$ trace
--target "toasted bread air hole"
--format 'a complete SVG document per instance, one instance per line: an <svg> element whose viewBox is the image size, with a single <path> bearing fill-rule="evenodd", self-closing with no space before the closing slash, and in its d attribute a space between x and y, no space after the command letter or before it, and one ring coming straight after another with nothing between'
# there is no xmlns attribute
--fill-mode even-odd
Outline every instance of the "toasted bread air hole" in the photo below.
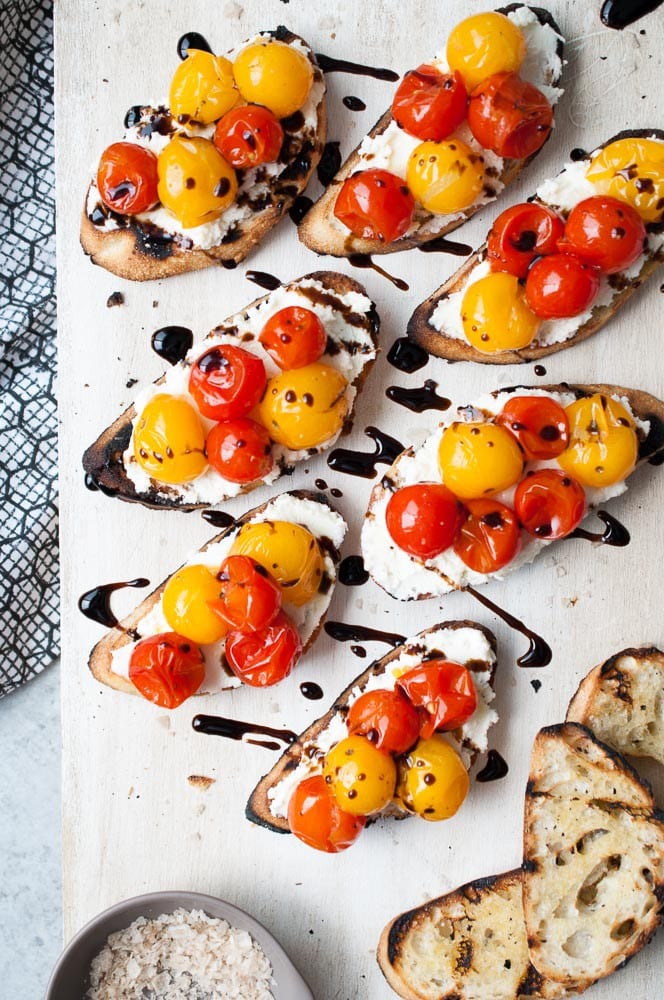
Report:
<svg viewBox="0 0 664 1000"><path fill-rule="evenodd" d="M618 941L623 941L632 934L636 926L636 922L634 918L629 918L614 926L611 930L610 935L613 940Z"/></svg>
<svg viewBox="0 0 664 1000"><path fill-rule="evenodd" d="M588 930L578 930L571 934L562 945L562 950L573 959L581 959L588 956L593 946L593 936Z"/></svg>
<svg viewBox="0 0 664 1000"><path fill-rule="evenodd" d="M578 891L576 899L576 906L580 913L588 913L594 911L598 905L598 897L601 884L612 871L616 871L620 869L622 861L621 855L611 855L598 863L586 878Z"/></svg>

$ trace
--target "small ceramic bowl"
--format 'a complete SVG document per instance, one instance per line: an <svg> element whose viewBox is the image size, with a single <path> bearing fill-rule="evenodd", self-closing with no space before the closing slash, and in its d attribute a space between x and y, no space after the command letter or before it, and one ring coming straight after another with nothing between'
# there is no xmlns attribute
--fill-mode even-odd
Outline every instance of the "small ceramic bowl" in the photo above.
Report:
<svg viewBox="0 0 664 1000"><path fill-rule="evenodd" d="M105 945L109 935L127 927L139 917L154 918L162 914L171 913L181 907L187 910L201 909L210 916L226 919L232 926L248 931L265 952L272 966L275 983L273 994L275 1000L314 1000L313 994L280 945L258 921L240 909L216 897L192 892L167 891L144 894L119 903L97 915L74 936L60 957L54 969L47 988L45 1000L84 1000L89 984L89 972L92 961Z"/></svg>

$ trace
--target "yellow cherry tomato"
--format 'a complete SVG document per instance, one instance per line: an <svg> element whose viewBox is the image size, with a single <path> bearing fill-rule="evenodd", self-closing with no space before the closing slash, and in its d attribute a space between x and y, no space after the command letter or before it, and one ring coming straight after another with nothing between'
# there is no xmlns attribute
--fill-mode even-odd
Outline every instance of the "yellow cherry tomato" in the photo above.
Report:
<svg viewBox="0 0 664 1000"><path fill-rule="evenodd" d="M519 479L523 470L524 457L515 437L501 426L490 423L471 423L455 422L445 429L439 445L439 466L444 483L459 499L477 499L498 493L515 484Z"/></svg>
<svg viewBox="0 0 664 1000"><path fill-rule="evenodd" d="M161 482L176 484L191 481L203 473L208 465L205 453L205 432L196 411L186 398L159 393L150 400L138 417L134 428L133 447L136 460L140 467L152 477Z"/></svg>
<svg viewBox="0 0 664 1000"><path fill-rule="evenodd" d="M627 202L637 210L645 222L656 222L661 220L664 214L664 142L650 139L625 138L609 144L593 158L586 174L589 180L602 192Z"/></svg>
<svg viewBox="0 0 664 1000"><path fill-rule="evenodd" d="M262 400L258 408L259 418L275 441L294 451L315 447L328 440L340 430L348 411L348 403L345 393L347 382L343 375L333 367L322 363L315 363L302 368L280 373L269 380Z"/></svg>
<svg viewBox="0 0 664 1000"><path fill-rule="evenodd" d="M207 125L220 118L235 106L239 99L239 94L234 80L232 63L227 59L208 52L192 49L176 71L171 82L169 103L173 117L186 116L186 119Z"/></svg>
<svg viewBox="0 0 664 1000"><path fill-rule="evenodd" d="M308 58L292 46L275 40L267 40L252 44L240 51L233 65L235 81L242 96L246 101L267 107L278 118L286 118L302 108L309 94L313 80L313 68Z"/></svg>
<svg viewBox="0 0 664 1000"><path fill-rule="evenodd" d="M461 315L464 332L468 340L477 350L487 353L524 348L534 339L541 321L530 308L527 302L524 289L515 276L504 272L492 272L468 286L461 303Z"/></svg>
<svg viewBox="0 0 664 1000"><path fill-rule="evenodd" d="M172 630L198 644L216 643L225 636L229 627L209 606L208 602L219 599L220 585L214 573L204 565L192 565L183 567L172 576L166 585L162 598L163 613Z"/></svg>
<svg viewBox="0 0 664 1000"><path fill-rule="evenodd" d="M459 139L451 139L440 142L427 141L420 144L412 152L407 163L406 178L408 186L415 199L428 211L435 214L447 214L460 211L472 204L481 193L484 179L484 165L482 157Z"/></svg>
<svg viewBox="0 0 664 1000"><path fill-rule="evenodd" d="M221 213L233 203L237 192L237 180L235 172L210 141L200 137L175 136L164 148L158 157L158 190L159 198L164 207L173 213L185 228L191 228L217 219Z"/></svg>
<svg viewBox="0 0 664 1000"><path fill-rule="evenodd" d="M397 776L396 764L391 756L378 750L364 736L351 736L342 740L326 754L324 765L324 779L332 791L340 808L354 815L370 815L386 807L393 799Z"/></svg>
<svg viewBox="0 0 664 1000"><path fill-rule="evenodd" d="M446 820L456 813L465 799L469 789L469 778L468 773L457 751L440 735L435 735L428 739L421 740L406 756L400 768L397 796L408 810L429 821Z"/></svg>
<svg viewBox="0 0 664 1000"><path fill-rule="evenodd" d="M584 486L601 488L623 480L633 471L638 457L638 442L634 420L623 404L599 392L589 397L580 399L566 407L570 430L569 446L557 459L562 469Z"/></svg>
<svg viewBox="0 0 664 1000"><path fill-rule="evenodd" d="M270 520L246 524L242 527L231 547L230 554L249 556L265 568L281 587L284 600L301 607L319 591L324 571L323 556L317 540L309 531L300 525L289 522Z"/></svg>
<svg viewBox="0 0 664 1000"><path fill-rule="evenodd" d="M470 16L459 23L449 35L447 46L447 61L451 70L456 70L460 73L469 92L488 77L501 72L517 72L525 58L526 45L523 33L507 16L496 12L487 12Z"/></svg>

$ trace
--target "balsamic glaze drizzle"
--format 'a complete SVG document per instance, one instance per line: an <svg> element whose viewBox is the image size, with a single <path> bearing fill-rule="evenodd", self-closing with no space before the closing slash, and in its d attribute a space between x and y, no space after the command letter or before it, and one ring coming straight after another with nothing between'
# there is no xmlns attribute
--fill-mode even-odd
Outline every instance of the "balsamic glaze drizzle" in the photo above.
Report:
<svg viewBox="0 0 664 1000"><path fill-rule="evenodd" d="M395 82L399 80L399 74L388 69L374 67L350 61L339 59L320 53L316 53L316 59L323 73L340 72L356 75L362 75L388 82Z"/></svg>
<svg viewBox="0 0 664 1000"><path fill-rule="evenodd" d="M341 642L366 642L373 641L383 643L393 647L403 644L406 640L405 635L374 629L369 627L334 621L327 621L324 626L325 632L332 638Z"/></svg>
<svg viewBox="0 0 664 1000"><path fill-rule="evenodd" d="M391 274L374 262L373 258L367 254L353 253L347 258L349 263L355 267L364 269L368 268L373 270L388 280L397 288L402 291L409 291L409 285L403 280Z"/></svg>
<svg viewBox="0 0 664 1000"><path fill-rule="evenodd" d="M399 386L389 386L386 390L386 397L413 412L420 413L430 410L446 411L451 405L451 400L436 394L437 382L428 378L421 387L408 388Z"/></svg>
<svg viewBox="0 0 664 1000"><path fill-rule="evenodd" d="M379 462L389 466L405 448L399 441L376 428L370 426L365 429L365 434L374 440L375 446L374 451L370 453L355 451L350 449L340 448L334 449L327 458L328 465L333 470L364 478L375 478L377 473L376 466Z"/></svg>
<svg viewBox="0 0 664 1000"><path fill-rule="evenodd" d="M508 774L509 768L507 763L498 751L491 749L489 751L487 761L484 767L476 776L476 780L483 783L501 779Z"/></svg>
<svg viewBox="0 0 664 1000"><path fill-rule="evenodd" d="M624 547L630 543L630 534L627 528L617 519L606 511L597 510L597 517L606 525L602 532L591 532L578 526L568 537L573 538L579 538L616 547Z"/></svg>
<svg viewBox="0 0 664 1000"><path fill-rule="evenodd" d="M369 578L369 574L365 567L362 556L358 555L351 555L344 558L339 566L338 577L340 584L347 586L360 586L367 582Z"/></svg>
<svg viewBox="0 0 664 1000"><path fill-rule="evenodd" d="M441 236L421 244L418 247L419 252L428 253L440 252L463 257L468 256L473 252L473 248L466 244L450 240L443 236Z"/></svg>
<svg viewBox="0 0 664 1000"><path fill-rule="evenodd" d="M289 210L289 217L294 224L299 225L313 205L313 200L305 195L301 195L296 197Z"/></svg>
<svg viewBox="0 0 664 1000"><path fill-rule="evenodd" d="M538 364L534 366L534 374L539 377L542 377L546 375L546 370L544 366Z"/></svg>
<svg viewBox="0 0 664 1000"><path fill-rule="evenodd" d="M603 23L608 27L620 30L634 23L642 17L656 10L664 0L605 0L602 6L600 16Z"/></svg>
<svg viewBox="0 0 664 1000"><path fill-rule="evenodd" d="M321 687L316 682L304 682L300 684L300 690L303 696L309 700L319 700L323 698L324 693Z"/></svg>
<svg viewBox="0 0 664 1000"><path fill-rule="evenodd" d="M159 329L154 332L151 339L152 348L159 357L173 365L183 361L193 344L193 334L190 329L182 326L168 326Z"/></svg>
<svg viewBox="0 0 664 1000"><path fill-rule="evenodd" d="M297 734L291 730L285 729L277 729L259 724L240 721L218 716L199 714L192 719L192 728L197 732L207 735L211 735L242 742L244 736L263 736L272 737L272 741L264 741L249 739L245 741L270 750L279 749L279 743L272 742L276 740L288 746L297 741Z"/></svg>
<svg viewBox="0 0 664 1000"><path fill-rule="evenodd" d="M182 60L186 59L189 49L193 49L211 53L212 49L206 39L199 32L187 32L179 38L177 45L177 52L180 59Z"/></svg>
<svg viewBox="0 0 664 1000"><path fill-rule="evenodd" d="M330 141L325 144L317 169L317 176L319 181L324 188L328 187L341 166L340 141Z"/></svg>
<svg viewBox="0 0 664 1000"><path fill-rule="evenodd" d="M466 586L464 590L470 594L476 600L499 617L510 627L529 639L529 647L526 653L517 659L517 664L522 667L543 667L549 664L552 658L552 650L546 641L539 635L529 628L520 620L470 586Z"/></svg>
<svg viewBox="0 0 664 1000"><path fill-rule="evenodd" d="M425 350L406 337L402 337L394 341L387 355L387 361L398 370L408 374L412 374L422 368L428 363L430 356Z"/></svg>
<svg viewBox="0 0 664 1000"><path fill-rule="evenodd" d="M357 112L362 111L366 109L366 105L360 98L350 95L343 98L342 102L347 109Z"/></svg>
<svg viewBox="0 0 664 1000"><path fill-rule="evenodd" d="M223 529L230 527L236 522L233 516L223 511L218 511L211 509L206 509L201 512L201 515L204 520L213 526Z"/></svg>
<svg viewBox="0 0 664 1000"><path fill-rule="evenodd" d="M254 270L246 270L245 275L246 279L267 290L272 291L281 286L281 281L275 276L265 272Z"/></svg>
<svg viewBox="0 0 664 1000"><path fill-rule="evenodd" d="M119 621L111 609L110 603L113 592L127 587L138 588L148 587L150 581L145 578L137 578L133 580L100 585L82 594L78 602L79 609L88 619L108 628L112 628L118 625Z"/></svg>

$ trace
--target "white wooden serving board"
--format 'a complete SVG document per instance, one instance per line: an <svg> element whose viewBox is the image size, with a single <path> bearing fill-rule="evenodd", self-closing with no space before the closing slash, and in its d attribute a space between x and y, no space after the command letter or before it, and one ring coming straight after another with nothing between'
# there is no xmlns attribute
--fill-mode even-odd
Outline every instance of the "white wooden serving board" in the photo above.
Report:
<svg viewBox="0 0 664 1000"><path fill-rule="evenodd" d="M275 757L269 751L194 734L190 719L199 710L301 729L367 664L325 635L292 677L274 690L245 690L187 703L169 716L141 700L101 688L89 675L86 656L103 631L77 612L77 596L95 584L146 575L155 584L213 533L197 513L155 512L86 491L80 462L83 450L133 398L127 379L153 380L163 367L150 348L150 333L162 324L185 324L199 336L261 292L243 277L247 266L289 279L322 266L335 267L364 281L381 314L383 351L402 333L413 307L453 271L459 260L440 254L406 253L386 258L386 267L411 284L406 295L370 271L354 272L345 261L319 260L301 245L288 218L237 271L217 269L144 285L122 281L91 265L78 246L79 215L89 176L103 147L120 136L126 108L164 96L177 63L176 41L187 30L199 30L220 53L258 30L285 22L322 52L405 71L443 47L449 30L462 16L489 5L460 0L285 2L278 0L192 0L186 4L165 0L61 0L57 6L58 211L63 609L63 770L65 937L106 905L142 891L175 888L215 893L255 914L280 939L321 1000L385 997L389 994L373 956L381 928L396 913L468 880L519 865L523 793L532 738L540 726L559 721L581 675L610 654L632 643L664 643L662 611L664 470L647 466L635 476L631 490L611 508L632 531L632 543L623 551L576 541L555 545L538 562L485 592L543 634L554 647L553 663L539 672L515 666L525 642L464 594L418 604L398 604L370 583L359 589L337 588L330 617L412 634L442 619L472 617L495 630L500 647L496 699L501 718L490 739L510 763L508 778L490 785L474 783L463 811L449 823L388 823L369 829L345 855L325 856L248 823L243 816L247 795ZM508 196L457 233L463 242L478 243L497 212L556 172L573 147L591 148L620 129L664 124L661 90L664 18L656 14L620 34L600 26L597 1L552 0L549 5L567 36L566 96L559 107L554 137ZM548 381L608 381L664 393L662 278L650 281L600 336L545 360ZM421 438L436 414L416 416L385 399L388 384L415 385L430 377L458 404L499 385L538 382L530 364L507 369L432 361L419 373L405 377L391 368L382 354L359 402L351 444L370 448L363 428L374 423L407 443ZM329 76L330 139L339 139L346 155L389 103L394 85L335 73ZM358 551L358 532L372 482L332 473L321 456L278 485L278 489L309 486L318 476L344 491L338 506L351 524L345 555ZM591 990L597 1000L661 996L664 950L657 940L624 971ZM302 680L316 680L325 690L325 702L307 702L298 691ZM270 497L265 489L225 505L234 515ZM367 102L363 113L346 111L341 98L353 94ZM188 784L189 774L215 778L207 793ZM129 611L139 592L118 594L117 611ZM125 295L125 305L108 310L105 300L116 289Z"/></svg>

